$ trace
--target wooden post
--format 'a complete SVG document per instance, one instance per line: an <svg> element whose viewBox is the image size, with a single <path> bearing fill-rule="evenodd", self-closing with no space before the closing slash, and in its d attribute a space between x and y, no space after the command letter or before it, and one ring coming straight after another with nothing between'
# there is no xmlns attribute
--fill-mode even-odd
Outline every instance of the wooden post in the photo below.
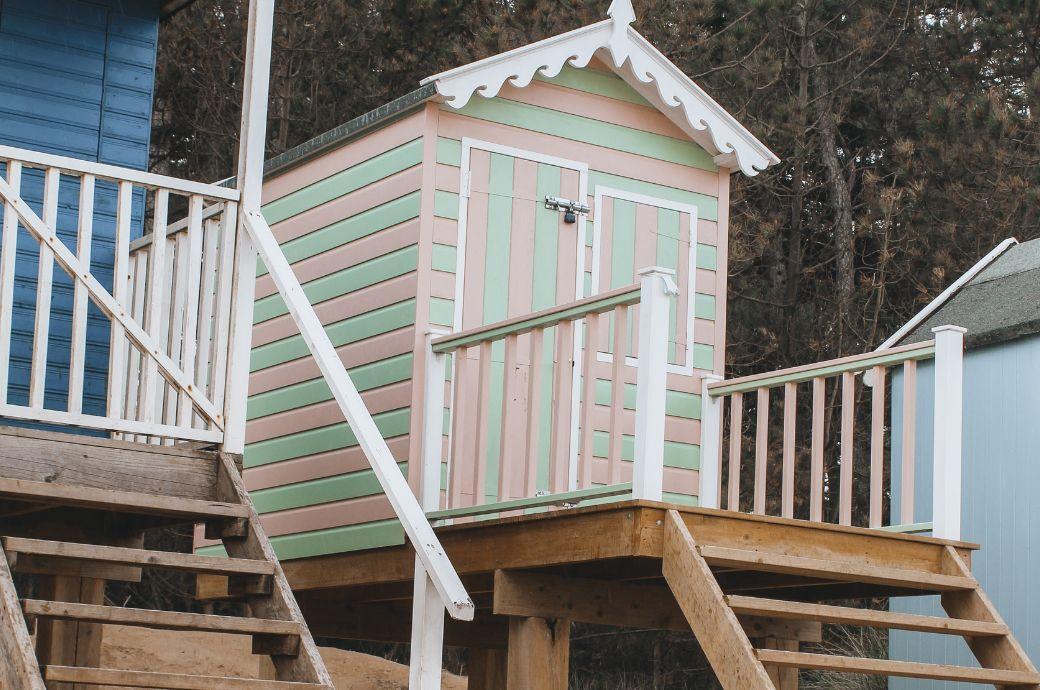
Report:
<svg viewBox="0 0 1040 690"><path fill-rule="evenodd" d="M510 617L507 659L507 690L565 690L568 686L570 629L570 621L562 619L549 620L544 618Z"/></svg>
<svg viewBox="0 0 1040 690"><path fill-rule="evenodd" d="M417 556L415 560L409 679L409 689L414 690L439 690L441 683L442 657L445 609L434 584ZM439 509L443 435L443 417L446 363L447 355L435 353L432 348L432 339L442 333L429 332L425 340L424 418L419 502L425 512Z"/></svg>
<svg viewBox="0 0 1040 690"><path fill-rule="evenodd" d="M40 665L57 665L87 667L100 667L102 624L46 619L39 619L37 626L36 649ZM46 600L91 604L104 604L104 580L72 576L52 575L42 577L40 596ZM47 686L52 690L85 690L85 685L66 683L54 683Z"/></svg>
<svg viewBox="0 0 1040 690"><path fill-rule="evenodd" d="M505 690L507 661L506 651L501 649L470 648L468 653L467 672L468 681L467 686L468 690Z"/></svg>
<svg viewBox="0 0 1040 690"><path fill-rule="evenodd" d="M223 448L226 452L240 454L244 452L247 402L257 253L244 224L247 210L259 210L261 204L274 8L274 0L250 0L245 65L243 101L238 160L237 187L241 195L240 205L243 212L239 214L235 238L236 244L230 318L231 322L228 351L228 371L224 401L225 434Z"/></svg>
<svg viewBox="0 0 1040 690"><path fill-rule="evenodd" d="M966 329L949 324L932 329L935 336L934 440L933 457L933 535L939 538L957 540L961 539L961 468L963 371L963 342Z"/></svg>
<svg viewBox="0 0 1040 690"><path fill-rule="evenodd" d="M675 271L658 267L649 267L638 271L641 282L636 414L634 467L633 474L633 499L661 500L663 488L663 460L667 371L669 310L669 299L679 292L674 282Z"/></svg>
<svg viewBox="0 0 1040 690"><path fill-rule="evenodd" d="M709 385L724 380L720 375L710 374L702 377L701 408L701 427L698 505L707 508L720 508L720 499L721 455L720 450L722 426L721 422L722 408L724 400L722 396L714 397L709 394Z"/></svg>

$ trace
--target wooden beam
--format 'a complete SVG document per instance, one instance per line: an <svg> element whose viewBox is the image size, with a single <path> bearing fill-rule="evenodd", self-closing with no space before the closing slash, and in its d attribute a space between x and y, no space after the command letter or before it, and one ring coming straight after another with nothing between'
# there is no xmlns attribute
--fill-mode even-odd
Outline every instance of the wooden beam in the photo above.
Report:
<svg viewBox="0 0 1040 690"><path fill-rule="evenodd" d="M677 512L669 509L665 518L665 537L662 567L664 576L683 611L708 660L725 690L774 690L775 686L756 655L735 614L725 602L723 594L707 564L700 554L696 543Z"/></svg>
<svg viewBox="0 0 1040 690"><path fill-rule="evenodd" d="M17 594L4 552L0 548L0 687L18 688L25 690L46 690L40 675L40 671L33 647L33 643L21 612Z"/></svg>
<svg viewBox="0 0 1040 690"><path fill-rule="evenodd" d="M48 666L45 671L48 682L53 683L57 681L78 682L90 687L98 686L163 688L169 690L207 690L211 688L220 688L224 690L325 690L325 686L315 684L278 681L266 681L253 678L242 678L211 676L203 676L110 669L83 668L60 666Z"/></svg>
<svg viewBox="0 0 1040 690"><path fill-rule="evenodd" d="M548 618L566 618L578 622L612 626L690 632L690 627L682 611L668 587L541 574L501 571L495 573L493 612L497 615L522 616ZM820 624L809 621L785 621L764 616L748 616L741 619L741 623L749 637L759 638L774 637L812 642L821 641Z"/></svg>
<svg viewBox="0 0 1040 690"><path fill-rule="evenodd" d="M509 640L507 656L507 669L506 690L566 690L568 683L570 640L570 621L563 619L548 620L540 618L513 617L509 623Z"/></svg>

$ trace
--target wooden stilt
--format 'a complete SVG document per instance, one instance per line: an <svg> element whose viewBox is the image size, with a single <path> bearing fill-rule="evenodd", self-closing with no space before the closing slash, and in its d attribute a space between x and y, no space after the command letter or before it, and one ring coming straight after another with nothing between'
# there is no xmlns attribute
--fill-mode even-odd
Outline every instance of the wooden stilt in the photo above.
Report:
<svg viewBox="0 0 1040 690"><path fill-rule="evenodd" d="M506 650L498 649L485 649L471 648L469 652L467 673L468 677L468 690L506 690L506 679L507 659Z"/></svg>
<svg viewBox="0 0 1040 690"><path fill-rule="evenodd" d="M773 664L763 664L767 672L778 690L798 690L798 668L783 667ZM795 640L788 640L773 638L768 638L761 641L759 648L793 652L799 652L799 642Z"/></svg>
<svg viewBox="0 0 1040 690"><path fill-rule="evenodd" d="M514 617L510 619L507 659L507 690L565 690L568 686L570 621L561 619L551 620L540 618Z"/></svg>
<svg viewBox="0 0 1040 690"><path fill-rule="evenodd" d="M96 667L100 665L102 626L96 623L40 619L37 630L37 657L41 665L87 666ZM90 604L104 604L104 580L78 577L53 575L41 578L41 597L49 600ZM89 686L69 683L52 683L49 687L53 690L84 690Z"/></svg>

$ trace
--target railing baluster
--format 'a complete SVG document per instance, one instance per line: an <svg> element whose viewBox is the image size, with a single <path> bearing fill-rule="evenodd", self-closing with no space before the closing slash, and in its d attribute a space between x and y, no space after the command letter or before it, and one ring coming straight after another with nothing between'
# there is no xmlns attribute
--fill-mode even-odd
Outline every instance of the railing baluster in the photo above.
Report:
<svg viewBox="0 0 1040 690"><path fill-rule="evenodd" d="M139 323L143 322L145 307L145 299L146 285L143 279L146 270L147 256L143 254L135 254L130 260L129 302L131 318ZM127 380L132 385L127 385L124 401L125 418L129 420L140 420L144 409L139 405L140 399L140 388L132 383L139 381L143 363L141 353L136 347L128 346L128 359L127 364L128 376ZM125 436L131 440L144 440Z"/></svg>
<svg viewBox="0 0 1040 690"><path fill-rule="evenodd" d="M161 300L159 329L160 335L158 344L171 359L174 357L175 351L172 346L174 335L173 330L174 308L174 294L177 274L176 251L178 243L176 236L167 235L164 241L163 289L158 293ZM163 377L158 382L155 400L156 418L169 424L170 398L172 394L172 385Z"/></svg>
<svg viewBox="0 0 1040 690"><path fill-rule="evenodd" d="M823 521L824 474L825 414L826 398L825 400L826 382L825 377L815 377L812 381L812 412L811 445L810 492L810 521Z"/></svg>
<svg viewBox="0 0 1040 690"><path fill-rule="evenodd" d="M512 498L512 469L519 458L525 457L522 439L518 438L521 434L520 428L515 428L520 416L511 414L519 389L516 381L518 365L518 335L512 334L505 338L504 347L503 388L500 423L498 500L507 500Z"/></svg>
<svg viewBox="0 0 1040 690"><path fill-rule="evenodd" d="M187 233L187 259L185 309L181 361L181 368L189 382L195 382L199 311L202 251L203 247L203 227L202 223L203 199L198 195L192 195L189 200L189 209ZM181 426L192 426L193 406L190 396L181 393L176 423Z"/></svg>
<svg viewBox="0 0 1040 690"><path fill-rule="evenodd" d="M730 428L729 451L728 490L727 509L734 511L740 511L741 441L742 443L743 394L738 392L732 395L730 401Z"/></svg>
<svg viewBox="0 0 1040 690"><path fill-rule="evenodd" d="M593 474L595 397L595 367L598 349L595 336L599 327L599 314L589 314L585 320L585 338L582 362L582 380L583 384L580 428L581 432L579 489L592 487Z"/></svg>
<svg viewBox="0 0 1040 690"><path fill-rule="evenodd" d="M40 242L39 249L34 334L30 378L29 407L43 409L47 376L47 364L49 345L49 336L53 282L53 251L44 242ZM56 168L47 168L45 175L42 221L50 228L56 229L57 223L60 171Z"/></svg>
<svg viewBox="0 0 1040 690"><path fill-rule="evenodd" d="M234 272L235 250L234 236L237 225L238 205L232 202L226 202L219 226L219 256L215 303L216 326L211 346L212 352L211 357L213 372L211 384L212 398L217 409L223 410L229 348L229 337L231 321L232 289Z"/></svg>
<svg viewBox="0 0 1040 690"><path fill-rule="evenodd" d="M550 473L550 492L556 493L568 490L571 449L571 435L570 430L573 364L573 341L574 325L570 320L557 324L554 353L553 409Z"/></svg>
<svg viewBox="0 0 1040 690"><path fill-rule="evenodd" d="M754 490L753 512L757 514L766 514L766 498L768 462L768 435L770 392L768 388L760 387L757 391L756 418L755 467Z"/></svg>
<svg viewBox="0 0 1040 690"><path fill-rule="evenodd" d="M452 388L451 431L449 451L448 473L449 487L446 508L461 508L464 485L464 470L468 465L465 461L471 446L468 442L468 417L470 413L471 400L467 393L466 388L472 367L467 354L468 348L462 347L452 353Z"/></svg>
<svg viewBox="0 0 1040 690"><path fill-rule="evenodd" d="M538 468L540 455L542 379L543 375L545 330L540 328L532 331L529 335L531 343L530 350L530 366L528 382L528 404L526 426L526 453L524 471L524 489L526 497L533 497L537 489Z"/></svg>
<svg viewBox="0 0 1040 690"><path fill-rule="evenodd" d="M915 524L915 481L917 370L917 362L912 359L903 363L903 397L901 485L900 518L901 524Z"/></svg>
<svg viewBox="0 0 1040 690"><path fill-rule="evenodd" d="M74 289L72 319L68 411L72 414L79 415L82 411L84 385L87 317L88 313L88 293L81 280L73 277ZM95 186L95 179L93 175L84 175L81 179L78 214L77 255L83 265L90 267L91 257Z"/></svg>
<svg viewBox="0 0 1040 690"><path fill-rule="evenodd" d="M121 180L118 185L116 228L114 243L113 291L112 296L122 309L127 309L129 249L131 226L133 184ZM128 344L123 325L113 319L111 327L110 352L108 382L108 416L119 418L123 416L122 402L126 383L126 360Z"/></svg>
<svg viewBox="0 0 1040 690"><path fill-rule="evenodd" d="M217 250L219 239L219 221L215 219L205 219L203 226L203 249L200 287L201 291L200 298L196 360L195 365L195 380L197 385L212 398L209 386L212 380L212 340L214 332L214 318L216 306Z"/></svg>
<svg viewBox="0 0 1040 690"><path fill-rule="evenodd" d="M870 527L881 527L883 519L884 461L885 397L885 388L886 368L882 366L877 366L872 369L873 378L872 383L871 455L869 499L869 514L868 518Z"/></svg>
<svg viewBox="0 0 1040 690"><path fill-rule="evenodd" d="M622 455L624 420L624 403L626 386L624 372L628 335L628 323L629 307L620 306L614 309L614 327L612 349L613 350L611 372L611 405L608 448L608 483L613 484L620 483L622 476Z"/></svg>
<svg viewBox="0 0 1040 690"><path fill-rule="evenodd" d="M161 324L165 320L162 310L166 292L164 288L167 272L166 268L167 226L169 191L160 188L154 194L152 235L148 250L148 278L146 307L143 325L147 333L158 342L163 342L160 336ZM159 394L158 370L154 358L145 358L141 389L142 403L142 419L150 423L156 420L156 404Z"/></svg>
<svg viewBox="0 0 1040 690"><path fill-rule="evenodd" d="M842 407L841 412L839 512L839 523L843 525L851 525L852 517L852 508L854 445L855 399L856 376L854 372L847 371L842 373Z"/></svg>
<svg viewBox="0 0 1040 690"><path fill-rule="evenodd" d="M472 490L475 505L484 504L486 496L486 476L488 459L487 455L489 431L489 413L492 345L490 341L484 341L479 344L478 374L478 389L476 401L477 424L474 439L473 459L474 467Z"/></svg>
<svg viewBox="0 0 1040 690"><path fill-rule="evenodd" d="M18 216L12 203L5 204L0 251L0 305L13 305L14 283L16 269ZM8 308L0 308L0 404L7 404L10 363L10 350L13 310ZM7 182L15 194L20 194L22 165L19 161L7 160Z"/></svg>
<svg viewBox="0 0 1040 690"><path fill-rule="evenodd" d="M782 516L786 518L794 518L794 512L795 454L797 407L797 383L787 382L784 388L783 438L782 465Z"/></svg>
<svg viewBox="0 0 1040 690"><path fill-rule="evenodd" d="M170 356L181 368L185 367L183 360L185 333L185 316L187 299L188 265L188 236L182 232L175 235L175 262L172 275L171 308L169 347ZM180 393L177 388L171 385L167 389L165 416L168 424L176 424L180 407Z"/></svg>

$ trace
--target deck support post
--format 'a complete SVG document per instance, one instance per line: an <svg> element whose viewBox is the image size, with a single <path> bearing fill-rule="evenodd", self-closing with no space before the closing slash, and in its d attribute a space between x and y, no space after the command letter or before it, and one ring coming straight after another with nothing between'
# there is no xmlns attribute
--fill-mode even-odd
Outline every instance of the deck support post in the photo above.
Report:
<svg viewBox="0 0 1040 690"><path fill-rule="evenodd" d="M262 192L274 10L274 0L250 0L245 62L243 100L237 168L237 188L240 193L240 209L235 234L235 252L232 291L224 412L225 432L223 450L230 453L244 453L246 417L256 275L257 252L245 227L246 211L260 209Z"/></svg>
<svg viewBox="0 0 1040 690"><path fill-rule="evenodd" d="M468 690L505 690L506 684L507 655L506 650L496 649L469 648L467 666Z"/></svg>
<svg viewBox="0 0 1040 690"><path fill-rule="evenodd" d="M702 378L701 403L701 425L698 505L707 508L720 508L721 472L721 455L720 450L722 427L722 407L725 399L721 396L713 397L709 392L709 385L722 381L724 377L709 373Z"/></svg>
<svg viewBox="0 0 1040 690"><path fill-rule="evenodd" d="M568 686L570 640L570 620L525 617L510 617L507 658L507 673L506 690L565 690Z"/></svg>
<svg viewBox="0 0 1040 690"><path fill-rule="evenodd" d="M679 293L674 281L675 271L659 267L649 267L638 271L641 283L639 329L635 443L632 498L661 501L663 492L663 462L670 300Z"/></svg>
<svg viewBox="0 0 1040 690"><path fill-rule="evenodd" d="M91 667L100 666L101 648L103 628L102 624L50 619L39 619L37 626L36 649L40 665L57 665ZM42 576L40 596L48 600L98 605L104 603L104 580L62 575ZM87 686L69 683L52 683L47 686L52 690L78 690Z"/></svg>
<svg viewBox="0 0 1040 690"><path fill-rule="evenodd" d="M935 336L935 368L933 474L933 536L944 539L961 540L961 471L963 392L963 346L966 329L949 324L931 329Z"/></svg>

